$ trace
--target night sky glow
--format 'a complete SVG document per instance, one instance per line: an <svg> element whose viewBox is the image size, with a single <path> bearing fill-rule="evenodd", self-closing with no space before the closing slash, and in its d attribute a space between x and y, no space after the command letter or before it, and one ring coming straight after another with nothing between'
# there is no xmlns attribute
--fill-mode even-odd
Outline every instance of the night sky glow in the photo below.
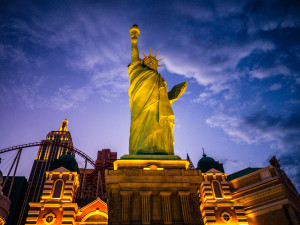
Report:
<svg viewBox="0 0 300 225"><path fill-rule="evenodd" d="M129 28L134 24L138 24L141 30L138 45L147 55L151 46L153 54L160 50L159 58L166 58L162 62L166 67L158 69L168 84L168 90L175 84L188 81L187 91L173 106L175 117L175 153L185 159L187 151L195 165L202 156L202 146L208 155L224 163L225 171L229 174L248 167L266 167L272 155L276 154L288 175L300 190L300 23L300 1L211 1L27 1L15 1L1 0L0 5L0 120L1 129L0 149L45 139L47 133L52 130L58 130L63 119L68 118L74 146L84 151L92 158L96 158L97 150L108 148L118 152L118 157L128 153L130 118L129 98L127 92L129 86L127 68L130 61L130 43ZM38 148L23 150L22 161L17 174L28 177ZM15 152L0 155L3 159L0 169L6 174ZM79 165L83 166L83 159L77 158Z"/></svg>

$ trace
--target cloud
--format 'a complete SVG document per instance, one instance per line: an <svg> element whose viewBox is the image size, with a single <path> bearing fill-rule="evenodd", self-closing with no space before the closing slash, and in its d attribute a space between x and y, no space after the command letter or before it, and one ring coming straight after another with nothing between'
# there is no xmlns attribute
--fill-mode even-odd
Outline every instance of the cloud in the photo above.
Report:
<svg viewBox="0 0 300 225"><path fill-rule="evenodd" d="M55 95L55 96L50 99L51 104L53 108L64 111L74 107L78 106L79 103L86 100L89 96L93 92L91 87L87 86L81 87L77 89L73 89L67 86L63 86L65 87L59 88L59 89Z"/></svg>
<svg viewBox="0 0 300 225"><path fill-rule="evenodd" d="M248 24L248 32L253 33L263 31L272 31L272 30L288 28L296 26L298 20L294 20L300 5L298 1L285 2L287 4L280 4L280 1L273 0L271 1L266 1L262 2L256 1L249 1L247 7L247 15L257 15L254 17L249 17L247 22ZM270 9L271 8L273 9L266 11L266 9Z"/></svg>
<svg viewBox="0 0 300 225"><path fill-rule="evenodd" d="M276 83L274 84L268 89L272 91L279 90L282 88L282 84L278 83Z"/></svg>
<svg viewBox="0 0 300 225"><path fill-rule="evenodd" d="M13 62L19 62L28 63L28 60L25 52L20 48L14 48L12 45L8 44L5 45L0 43L0 59L5 60L7 60Z"/></svg>
<svg viewBox="0 0 300 225"><path fill-rule="evenodd" d="M191 40L189 42L189 46L182 46L182 48L177 47L171 50L166 50L166 53L162 53L163 57L167 59L165 62L166 67L170 72L179 74L189 78L194 78L200 84L208 87L213 91L217 93L225 89L231 88L230 82L246 75L244 71L239 71L238 68L239 62L250 55L255 50L259 49L263 52L273 50L274 46L271 42L258 40L252 41L250 42L246 40L242 43L237 44L232 42L224 44L215 44L208 47L204 45L198 45L195 41ZM273 71L267 71L263 74L266 74ZM234 55L230 53L234 51Z"/></svg>
<svg viewBox="0 0 300 225"><path fill-rule="evenodd" d="M42 90L42 84L43 86L45 80L41 77L33 77L33 81L29 84L25 82L20 85L14 85L14 86L11 91L16 97L17 95L18 100L31 109L35 109L42 106L43 104L43 99L40 95L40 94Z"/></svg>
<svg viewBox="0 0 300 225"><path fill-rule="evenodd" d="M262 68L251 70L250 69L249 73L252 77L261 79L266 78L271 76L280 75L290 75L291 73L289 69L285 66L283 65L279 65L274 67L268 68Z"/></svg>
<svg viewBox="0 0 300 225"><path fill-rule="evenodd" d="M243 141L249 144L253 143L258 141L258 139L262 138L257 136L257 135L255 131L249 132L245 131L242 129L240 119L233 116L229 116L224 114L218 114L206 119L206 122L210 127L214 128L218 127L220 128L226 133L230 136L236 141L238 142ZM252 133L251 137L250 133Z"/></svg>
<svg viewBox="0 0 300 225"><path fill-rule="evenodd" d="M197 98L192 100L192 102L196 102L197 103L206 101L207 99L211 94L211 93L206 92L202 92Z"/></svg>
<svg viewBox="0 0 300 225"><path fill-rule="evenodd" d="M260 111L250 115L241 117L224 115L224 114L215 115L206 120L207 124L212 127L216 127L220 128L237 142L245 142L249 144L264 142L268 143L280 153L278 158L282 159L281 163L288 174L296 183L299 191L300 187L300 180L298 175L300 174L299 162L300 158L299 152L300 146L300 111L296 111L286 116L276 115L278 116L271 115L265 111Z"/></svg>
<svg viewBox="0 0 300 225"><path fill-rule="evenodd" d="M170 40L160 45L169 47L161 51L164 55L166 67L170 72L179 74L189 78L193 78L201 85L206 86L216 93L232 88L232 82L240 80L248 74L253 78L261 80L274 76L281 75L293 75L293 70L296 65L291 65L290 61L294 61L295 58L287 59L290 54L287 50L287 48L281 47L283 42L276 35L280 36L278 32L282 29L288 29L297 27L297 14L298 2L293 9L289 4L281 4L277 1L268 1L263 3L256 1L245 1L238 3L235 1L230 1L225 4L218 1L214 1L197 3L193 1L175 4L175 8L179 14L184 16L190 23L182 26L175 32L166 28L167 35L177 38L180 42ZM276 34L270 33L277 29ZM246 65L245 60L250 60ZM252 53L259 52L259 55ZM290 45L295 45L292 41Z"/></svg>
<svg viewBox="0 0 300 225"><path fill-rule="evenodd" d="M248 167L252 167L253 166L257 167L256 161L255 164L252 162L244 162L240 160L229 159L225 158L226 159L221 159L220 162L224 164L225 170L227 173L231 173L244 169Z"/></svg>
<svg viewBox="0 0 300 225"><path fill-rule="evenodd" d="M300 190L300 171L299 167L300 161L300 153L299 148L300 150L300 145L296 146L294 147L296 147L294 151L287 152L280 154L278 158L280 158L280 163L285 171L287 172L289 177L293 182L297 189Z"/></svg>
<svg viewBox="0 0 300 225"><path fill-rule="evenodd" d="M88 75L89 82L95 82L95 76L105 70L110 71L114 68L124 67L129 61L129 50L128 24L132 24L132 21L139 21L141 25L141 40L138 45L144 46L147 42L147 47L154 44L161 49L161 55L166 58L165 64L168 71L193 79L213 92L218 93L232 88L232 83L241 79L248 73L254 78L263 79L279 74L291 75L292 70L279 55L274 57L275 66L257 64L254 68L249 64L241 66L241 62L247 58L251 58L253 52L260 50L262 56L276 50L279 44L271 35L262 35L275 29L291 28L297 26L292 22L297 16L297 10L292 9L291 13L282 13L290 8L287 4L278 7L276 1L271 1L263 4L255 1L245 1L241 2L231 1L224 3L217 1L200 2L191 1L185 2L162 3L159 10L152 6L147 12L146 5L141 4L138 8L126 3L121 3L118 7L107 2L103 3L61 3L65 7L58 7L57 3L47 4L47 12L41 10L44 6L37 3L31 3L27 5L21 5L27 9L29 13L25 15L21 13L22 18L2 15L8 17L0 28L2 33L7 39L13 35L15 42L8 45L0 46L0 57L12 57L18 60L26 60L28 53L43 51L46 56L55 57L58 50L60 53L59 62L66 65L73 69ZM112 94L109 89L103 90L103 84L97 92L106 100L110 96L115 100L122 92L127 82L118 71L116 75L112 76L118 81L111 86L116 90ZM160 15L152 17L153 23L149 26L148 19L150 14ZM59 8L69 8L68 12L64 12ZM20 10L16 6L11 13ZM265 10L274 7L273 11ZM172 27L168 24L179 24ZM32 46L27 49L23 46ZM129 8L132 13L128 14ZM59 16L63 13L63 17Z"/></svg>
<svg viewBox="0 0 300 225"><path fill-rule="evenodd" d="M300 112L291 113L288 117L279 116L274 116L265 111L260 111L250 115L242 117L230 116L223 114L214 115L206 120L207 124L212 127L219 127L225 131L229 135L238 141L240 140L245 142L249 144L258 142L262 140L265 141L270 142L272 141L277 142L279 148L284 150L286 146L289 145L288 149L298 145L296 139L291 138L300 134ZM290 146L289 141L293 140Z"/></svg>
<svg viewBox="0 0 300 225"><path fill-rule="evenodd" d="M97 90L98 93L100 93L102 99L107 102L117 101L121 94L127 93L128 88L129 88L128 76L127 71L123 69L125 68L120 67L120 68L107 69L107 70L95 72L92 77L91 80L92 83Z"/></svg>
<svg viewBox="0 0 300 225"><path fill-rule="evenodd" d="M52 107L62 110L68 109L77 105L81 102L86 101L91 94L98 93L104 101L115 101L120 95L127 91L128 83L128 79L125 75L127 70L126 66L129 62L130 52L124 52L124 46L130 45L129 38L125 39L121 37L122 33L118 25L122 19L107 19L112 17L111 11L119 11L118 16L126 13L121 8L118 10L105 5L95 5L96 8L90 5L84 5L85 11L79 10L82 6L81 3L72 4L68 6L69 11L64 13L63 18L59 15L63 12L55 7L56 3L50 4L46 13L43 12L41 5L34 3L29 3L23 6L29 11L25 16L21 11L19 17L10 16L6 16L6 20L1 24L0 29L3 38L0 41L0 59L4 59L9 61L13 65L19 62L26 63L29 71L34 74L34 69L40 66L42 58L46 62L41 69L50 71L53 69L60 71L66 71L64 77L69 77L68 81L63 83L57 83L55 88L51 88L52 93L40 93L30 89L30 85L21 87L20 90L14 90L14 94L22 101L31 108L40 107L45 99L51 99ZM73 84L74 76L75 73L82 73L81 87ZM48 81L53 79L53 72L43 71L43 75L39 74L44 80ZM7 81L14 79L13 83L22 75L20 71L14 71L14 78L8 77L3 70L3 75L5 74ZM14 14L21 9L17 7L8 8L2 16ZM124 73L120 72L120 64ZM48 89L45 82L43 87ZM67 6L68 3L61 3ZM109 24L106 20L110 20Z"/></svg>

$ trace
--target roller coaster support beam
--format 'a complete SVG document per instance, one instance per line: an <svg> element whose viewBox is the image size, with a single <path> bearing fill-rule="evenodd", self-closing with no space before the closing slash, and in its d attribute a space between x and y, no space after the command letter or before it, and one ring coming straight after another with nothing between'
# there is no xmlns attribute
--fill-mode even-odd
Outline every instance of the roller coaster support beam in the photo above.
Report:
<svg viewBox="0 0 300 225"><path fill-rule="evenodd" d="M8 194L8 196L6 197L10 198L10 196L13 185L15 177L19 162L22 151L22 148L20 147L17 154L9 171L5 180L4 185L3 183L3 188L4 188L9 178L10 173L12 169L13 168L16 161L17 161L14 171L13 178L12 178Z"/></svg>
<svg viewBox="0 0 300 225"><path fill-rule="evenodd" d="M79 197L83 198L84 196L85 190L86 176L87 161L87 159L85 159L85 164L84 173L82 186L81 191L82 189L81 196Z"/></svg>

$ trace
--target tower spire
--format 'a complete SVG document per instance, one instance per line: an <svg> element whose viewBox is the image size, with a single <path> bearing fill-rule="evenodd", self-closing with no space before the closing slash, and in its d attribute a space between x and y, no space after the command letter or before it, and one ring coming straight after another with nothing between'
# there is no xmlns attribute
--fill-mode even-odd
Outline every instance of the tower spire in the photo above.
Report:
<svg viewBox="0 0 300 225"><path fill-rule="evenodd" d="M206 155L203 147L202 146L203 153L203 157L204 157L208 156Z"/></svg>
<svg viewBox="0 0 300 225"><path fill-rule="evenodd" d="M59 131L67 131L68 126L68 122L67 118L63 120L61 125L59 129Z"/></svg>
<svg viewBox="0 0 300 225"><path fill-rule="evenodd" d="M189 156L187 152L187 159L186 159L189 163L188 170L195 170L195 168L192 161Z"/></svg>

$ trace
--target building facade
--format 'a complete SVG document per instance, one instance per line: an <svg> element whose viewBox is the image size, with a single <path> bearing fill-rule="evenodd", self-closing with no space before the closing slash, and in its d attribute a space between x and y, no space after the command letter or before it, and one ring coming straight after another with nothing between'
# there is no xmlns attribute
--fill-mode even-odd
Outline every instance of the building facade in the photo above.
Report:
<svg viewBox="0 0 300 225"><path fill-rule="evenodd" d="M75 198L80 186L81 179L78 166L74 157L69 153L54 161L49 169L45 174L46 179L40 202L31 202L26 224L71 224L75 225L92 224L174 224L178 225L193 224L216 225L220 224L243 225L299 225L300 205L300 199L296 189L280 167L279 163L273 159L272 164L264 168L247 168L230 175L224 172L223 165L212 158L205 155L198 162L197 169L189 170L189 162L185 160L130 160L126 159L114 161L114 169L106 169L105 176L107 204L100 197L86 198Z"/></svg>
<svg viewBox="0 0 300 225"><path fill-rule="evenodd" d="M280 165L275 156L270 161L271 165L264 168L247 168L227 176L224 172L223 165L203 153L203 157L199 160L197 169L202 171L203 181L199 190L201 213L205 224L226 224L273 225L300 225L300 198L296 189L283 170L280 169Z"/></svg>
<svg viewBox="0 0 300 225"><path fill-rule="evenodd" d="M271 161L272 165L262 168L247 168L238 172L228 176L228 183L230 187L233 202L237 203L239 202L243 203L244 210L250 225L254 225L258 224L260 225L277 224L300 225L300 197L296 189L283 170L281 170L278 162L274 156Z"/></svg>
<svg viewBox="0 0 300 225"><path fill-rule="evenodd" d="M74 152L69 151L67 147L56 145L54 143L63 143L71 147L73 146L71 135L67 130L67 123L65 119L58 131L51 131L43 141L45 144L40 147L32 169L26 196L28 200L28 216L25 209L23 223L20 219L22 214L13 217L22 225L38 224L55 225L66 224L79 225L90 224L131 224L140 225L144 224L205 225L219 225L223 224L240 225L300 225L300 197L293 184L280 167L279 161L274 156L270 161L270 165L263 168L247 168L229 175L225 172L222 164L203 153L202 157L195 168L188 154L186 160L181 160L177 155L167 159L167 156L143 156L134 159L126 158L117 159L117 153L106 149L98 152L95 169L79 168L74 156ZM9 213L8 208L9 201L2 193L0 187L0 225L4 224Z"/></svg>
<svg viewBox="0 0 300 225"><path fill-rule="evenodd" d="M60 144L67 145L65 146L73 147L72 137L69 131L67 130L68 126L68 122L65 118L62 123L58 131L52 131L47 134L46 140L42 140L43 145L40 146L35 160L33 164L28 183L29 183L23 206L21 211L21 215L19 218L18 225L22 225L25 223L25 219L27 215L28 209L28 202L39 202L42 193L43 187L45 180L45 172L49 170L53 162L61 156L67 154L69 151L69 148L60 146ZM75 152L70 152L73 156Z"/></svg>
<svg viewBox="0 0 300 225"><path fill-rule="evenodd" d="M46 180L43 189L41 199L39 202L29 202L30 209L26 221L26 225L37 224L45 225L58 224L70 224L75 225L96 224L94 225L103 224L107 224L108 218L107 205L99 198L97 198L87 204L82 206L76 202L75 195L79 187L79 169L75 158L71 155L62 155L60 158L54 161L49 171L46 171Z"/></svg>

